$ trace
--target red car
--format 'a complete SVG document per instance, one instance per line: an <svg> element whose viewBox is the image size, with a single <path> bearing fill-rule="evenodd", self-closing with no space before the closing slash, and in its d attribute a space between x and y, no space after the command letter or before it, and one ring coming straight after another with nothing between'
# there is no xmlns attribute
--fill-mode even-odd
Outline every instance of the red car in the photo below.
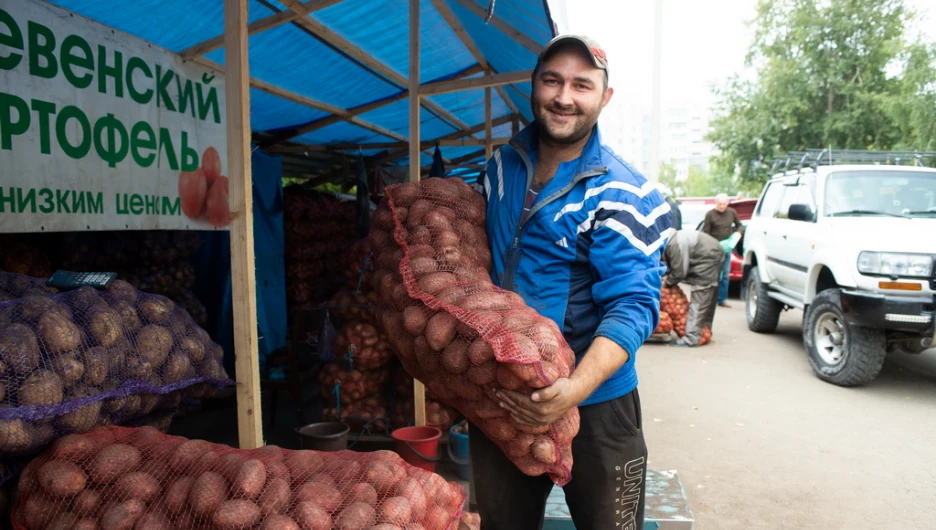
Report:
<svg viewBox="0 0 936 530"><path fill-rule="evenodd" d="M714 207L715 197L691 197L677 199L682 217L682 225L684 230L694 226L696 230L701 230L705 214ZM743 257L741 252L743 248L743 236L732 253L729 279L732 283L741 281L743 277ZM743 225L751 218L758 199L734 199L728 205L735 209Z"/></svg>

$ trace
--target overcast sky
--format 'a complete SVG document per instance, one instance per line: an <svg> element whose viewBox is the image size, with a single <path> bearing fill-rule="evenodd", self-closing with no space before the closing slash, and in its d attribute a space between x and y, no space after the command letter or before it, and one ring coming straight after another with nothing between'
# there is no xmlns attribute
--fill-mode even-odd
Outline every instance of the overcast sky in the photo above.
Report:
<svg viewBox="0 0 936 530"><path fill-rule="evenodd" d="M705 104L711 101L710 88L712 83L722 84L730 75L744 70L744 58L751 40L751 32L746 23L754 17L757 0L663 0L663 14L662 107ZM654 1L648 0L566 0L567 28L562 27L562 7L558 0L550 0L554 17L560 25L560 31L588 34L600 42L607 52L613 86L616 90L615 99L637 102L649 109L652 67L653 21ZM906 4L923 14L915 23L916 28L926 32L930 40L936 41L936 0L905 0Z"/></svg>

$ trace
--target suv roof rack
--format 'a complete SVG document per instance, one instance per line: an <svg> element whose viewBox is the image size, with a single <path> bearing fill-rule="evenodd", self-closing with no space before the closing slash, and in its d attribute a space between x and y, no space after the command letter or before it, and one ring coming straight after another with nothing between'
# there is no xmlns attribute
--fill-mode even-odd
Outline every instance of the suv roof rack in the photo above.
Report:
<svg viewBox="0 0 936 530"><path fill-rule="evenodd" d="M794 163L796 171L800 171L807 165L814 170L821 165L863 164L882 165L900 165L911 160L916 166L927 167L936 167L936 152L930 151L879 151L857 150L807 149L803 151L791 151L786 156L772 160L770 174L775 174L781 166L785 174ZM931 160L933 165L927 165L923 160Z"/></svg>

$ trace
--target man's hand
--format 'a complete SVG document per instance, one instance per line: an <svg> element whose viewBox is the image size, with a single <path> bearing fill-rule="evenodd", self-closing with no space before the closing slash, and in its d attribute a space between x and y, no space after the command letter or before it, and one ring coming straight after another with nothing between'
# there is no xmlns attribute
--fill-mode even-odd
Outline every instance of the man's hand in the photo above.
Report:
<svg viewBox="0 0 936 530"><path fill-rule="evenodd" d="M511 414L514 420L520 423L531 425L549 425L559 419L565 412L581 403L589 395L584 393L580 385L572 379L560 378L555 381L553 385L534 391L531 396L503 389L497 389L497 395L500 406Z"/></svg>

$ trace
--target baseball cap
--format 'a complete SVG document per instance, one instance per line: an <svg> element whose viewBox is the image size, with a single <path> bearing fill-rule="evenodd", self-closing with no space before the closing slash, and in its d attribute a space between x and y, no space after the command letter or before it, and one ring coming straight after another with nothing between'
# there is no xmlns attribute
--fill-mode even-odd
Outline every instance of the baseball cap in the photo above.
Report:
<svg viewBox="0 0 936 530"><path fill-rule="evenodd" d="M595 67L608 71L608 63L606 53L596 41L586 36L578 35L561 35L551 40L542 50L539 55L537 67L555 50L557 46L567 43L575 43L582 47L590 57Z"/></svg>

